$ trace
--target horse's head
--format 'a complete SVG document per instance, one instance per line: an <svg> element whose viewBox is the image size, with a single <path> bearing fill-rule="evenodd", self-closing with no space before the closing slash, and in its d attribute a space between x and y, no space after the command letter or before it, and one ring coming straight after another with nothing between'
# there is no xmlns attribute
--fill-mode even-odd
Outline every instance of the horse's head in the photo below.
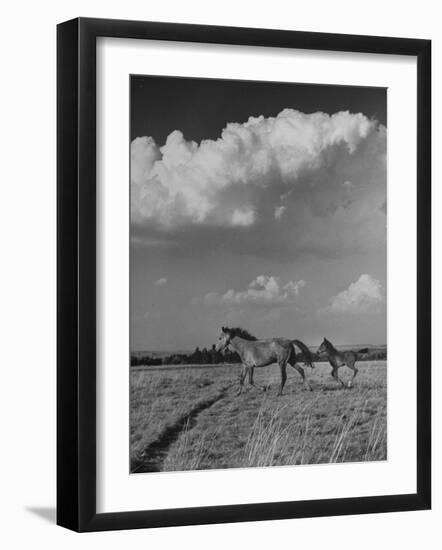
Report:
<svg viewBox="0 0 442 550"><path fill-rule="evenodd" d="M222 327L221 330L216 346L216 351L222 351L229 345L232 338L232 334L230 330L226 327Z"/></svg>
<svg viewBox="0 0 442 550"><path fill-rule="evenodd" d="M317 351L317 354L320 355L327 352L328 350L327 344L328 342L326 338L324 338L322 342Z"/></svg>

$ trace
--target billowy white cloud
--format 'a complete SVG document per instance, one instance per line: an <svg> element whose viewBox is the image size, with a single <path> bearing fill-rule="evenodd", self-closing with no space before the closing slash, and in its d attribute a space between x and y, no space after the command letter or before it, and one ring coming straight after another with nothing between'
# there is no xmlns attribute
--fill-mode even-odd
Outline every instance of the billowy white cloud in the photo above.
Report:
<svg viewBox="0 0 442 550"><path fill-rule="evenodd" d="M150 137L135 138L131 144L131 197L132 221L139 226L149 226L166 232L185 226L206 225L217 227L249 227L259 222L263 204L272 206L272 220L280 219L286 207L280 203L281 196L290 197L290 191L299 185L308 183L312 189L332 184L324 178L320 180L314 175L331 166L336 173L338 160L344 167L344 172L350 172L349 178L354 176L350 160L372 134L382 143L376 150L376 155L369 149L367 158L357 159L356 165L369 174L365 179L374 179L369 170L374 166L383 166L385 134L377 123L360 113L339 112L332 115L320 112L308 114L287 108L274 117L250 117L246 123L228 123L217 140L203 140L200 144L186 140L181 131L175 130L168 136L165 144L161 147ZM268 190L273 187L278 191L274 196Z"/></svg>
<svg viewBox="0 0 442 550"><path fill-rule="evenodd" d="M287 208L287 207L283 205L281 206L275 207L274 214L275 219L279 220L280 219L281 219L285 212Z"/></svg>
<svg viewBox="0 0 442 550"><path fill-rule="evenodd" d="M254 304L262 305L271 304L276 304L293 303L299 295L300 291L306 284L305 280L291 281L283 285L278 277L262 275L258 275L254 280L249 283L247 289L236 291L231 289L223 294L212 292L205 295L204 302L210 305L231 305Z"/></svg>
<svg viewBox="0 0 442 550"><path fill-rule="evenodd" d="M368 313L377 311L380 305L384 300L382 286L379 281L368 274L362 274L357 281L350 284L348 288L331 298L330 304L325 311L329 313L342 314L349 314Z"/></svg>
<svg viewBox="0 0 442 550"><path fill-rule="evenodd" d="M155 281L155 286L162 286L166 284L168 280L164 277L161 278Z"/></svg>
<svg viewBox="0 0 442 550"><path fill-rule="evenodd" d="M234 210L231 220L231 224L234 226L248 226L253 224L255 219L255 212L251 209L246 210Z"/></svg>

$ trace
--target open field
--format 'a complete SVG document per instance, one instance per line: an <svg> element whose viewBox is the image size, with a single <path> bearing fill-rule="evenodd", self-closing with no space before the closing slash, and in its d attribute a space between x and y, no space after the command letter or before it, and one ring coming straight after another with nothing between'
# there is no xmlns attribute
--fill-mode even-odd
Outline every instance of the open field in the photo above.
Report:
<svg viewBox="0 0 442 550"><path fill-rule="evenodd" d="M241 467L385 460L387 452L387 367L384 361L358 363L359 373L352 389L342 389L331 377L331 366L318 362L314 370L306 369L306 374L313 388L312 392L304 390L299 374L290 367L283 397L276 398L279 381L279 368L275 365L255 370L255 382L269 388L264 392L246 385L242 395L237 396L239 365L213 366L171 366L131 368L130 454L132 472L172 471ZM344 381L350 377L350 371L344 366L339 372Z"/></svg>

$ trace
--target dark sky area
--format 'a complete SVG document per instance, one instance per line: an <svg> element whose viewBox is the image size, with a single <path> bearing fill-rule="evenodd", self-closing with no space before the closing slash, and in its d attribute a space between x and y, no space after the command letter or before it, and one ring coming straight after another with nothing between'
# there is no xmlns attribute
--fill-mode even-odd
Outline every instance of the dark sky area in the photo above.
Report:
<svg viewBox="0 0 442 550"><path fill-rule="evenodd" d="M285 108L291 108L307 113L322 111L329 114L344 110L355 113L362 112L369 118L374 118L386 126L386 99L385 88L338 86L265 82L243 81L131 75L131 139L143 136L152 136L159 145L163 144L167 136L175 129L180 129L187 140L199 142L203 139L217 139L227 122L244 122L251 116L275 116Z"/></svg>

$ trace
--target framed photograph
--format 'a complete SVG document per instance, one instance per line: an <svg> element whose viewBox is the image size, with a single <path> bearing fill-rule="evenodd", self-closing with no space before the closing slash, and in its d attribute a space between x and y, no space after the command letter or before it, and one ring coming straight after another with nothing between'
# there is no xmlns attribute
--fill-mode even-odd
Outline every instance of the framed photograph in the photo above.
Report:
<svg viewBox="0 0 442 550"><path fill-rule="evenodd" d="M431 505L430 211L431 43L426 40L80 18L58 25L58 246L57 523L77 532L428 509Z"/></svg>

